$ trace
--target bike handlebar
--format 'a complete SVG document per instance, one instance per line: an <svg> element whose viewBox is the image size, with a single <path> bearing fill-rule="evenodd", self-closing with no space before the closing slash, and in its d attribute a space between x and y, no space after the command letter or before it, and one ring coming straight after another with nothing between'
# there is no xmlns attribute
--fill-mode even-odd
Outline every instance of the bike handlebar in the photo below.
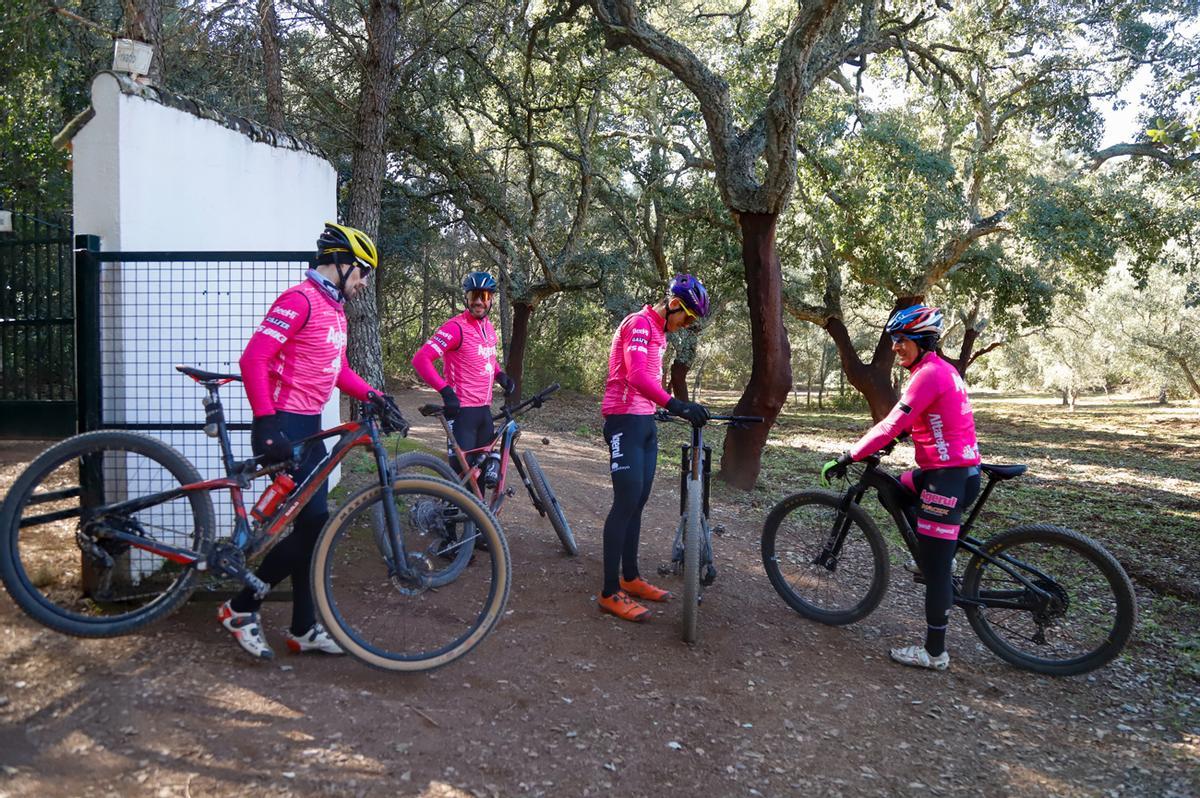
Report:
<svg viewBox="0 0 1200 798"><path fill-rule="evenodd" d="M765 417L757 416L717 415L710 415L707 421L718 421L725 422L729 426L738 426L743 424L762 423L765 421ZM670 422L690 424L685 418L675 416L660 408L654 412L654 419L659 422Z"/></svg>
<svg viewBox="0 0 1200 798"><path fill-rule="evenodd" d="M561 389L560 383L554 383L528 399L513 407L504 407L500 413L493 415L493 421L499 421L526 411L530 406L539 407L554 393ZM428 403L419 408L420 414L424 416L444 416L444 406L436 403Z"/></svg>

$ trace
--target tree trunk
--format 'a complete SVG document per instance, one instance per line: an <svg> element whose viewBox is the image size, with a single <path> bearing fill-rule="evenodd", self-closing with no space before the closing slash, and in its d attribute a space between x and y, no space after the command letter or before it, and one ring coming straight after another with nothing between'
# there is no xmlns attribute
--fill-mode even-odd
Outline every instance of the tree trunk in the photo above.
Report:
<svg viewBox="0 0 1200 798"><path fill-rule="evenodd" d="M1190 386L1197 397L1200 397L1200 385L1197 380L1185 358L1181 356L1176 356L1176 361L1183 371ZM1165 396L1165 387L1164 394Z"/></svg>
<svg viewBox="0 0 1200 798"><path fill-rule="evenodd" d="M841 319L834 317L827 322L826 329L837 348L842 366L840 374L867 399L873 420L878 421L889 412L897 400L897 393L892 383L891 374L894 358L889 346L884 346L881 340L870 363L862 362L853 346L849 333ZM881 339L887 338L881 334Z"/></svg>
<svg viewBox="0 0 1200 798"><path fill-rule="evenodd" d="M150 84L161 87L165 78L165 63L162 44L162 13L160 0L122 0L124 19L123 35L127 38L146 43L154 47L148 74L145 76Z"/></svg>
<svg viewBox="0 0 1200 798"><path fill-rule="evenodd" d="M688 401L689 399L687 380L690 364L677 359L671 363L670 374L670 391L673 396L683 401Z"/></svg>
<svg viewBox="0 0 1200 798"><path fill-rule="evenodd" d="M1167 396L1168 386L1164 384L1160 386L1160 391L1158 397L1157 403L1160 405L1168 405L1168 394Z"/></svg>
<svg viewBox="0 0 1200 798"><path fill-rule="evenodd" d="M819 369L819 380L817 396L817 400L818 410L823 410L823 398L825 387L825 382L828 373L827 369L828 353L827 345L823 340L821 358Z"/></svg>
<svg viewBox="0 0 1200 798"><path fill-rule="evenodd" d="M422 253L422 261L421 266L422 274L421 341L428 341L431 335L431 282L432 276L428 256L428 248L424 247Z"/></svg>
<svg viewBox="0 0 1200 798"><path fill-rule="evenodd" d="M361 229L373 238L377 237L381 213L382 187L386 169L385 141L388 128L388 110L394 87L395 55L399 29L399 7L395 0L371 0L367 22L367 48L361 79L351 163L351 176L346 223ZM371 385L382 389L384 382L375 280L370 283L347 307L349 334L348 356L351 367Z"/></svg>
<svg viewBox="0 0 1200 798"><path fill-rule="evenodd" d="M516 390L511 400L514 404L522 397L523 371L523 363L528 337L530 319L535 309L535 305L527 302L513 301L512 337L510 342L508 359L505 364L505 373L516 383Z"/></svg>
<svg viewBox="0 0 1200 798"><path fill-rule="evenodd" d="M1069 388L1062 388L1062 396L1061 405L1065 407L1069 406L1070 402L1069 397Z"/></svg>
<svg viewBox="0 0 1200 798"><path fill-rule="evenodd" d="M965 331L959 354L957 358L951 358L941 353L941 357L954 366L961 376L965 379L967 369L971 362L971 356L975 344L980 334L980 332L971 327L967 327Z"/></svg>
<svg viewBox="0 0 1200 798"><path fill-rule="evenodd" d="M741 213L738 217L742 233L742 253L747 285L753 363L751 377L734 411L736 415L763 416L764 423L729 429L721 459L721 478L731 485L747 490L753 488L761 467L761 456L768 434L786 399L792 382L790 349L782 310L782 274L775 243L777 214Z"/></svg>
<svg viewBox="0 0 1200 798"><path fill-rule="evenodd" d="M279 25L274 0L258 0L258 28L263 55L264 75L266 94L266 121L269 126L282 130L285 124L282 72L279 39Z"/></svg>

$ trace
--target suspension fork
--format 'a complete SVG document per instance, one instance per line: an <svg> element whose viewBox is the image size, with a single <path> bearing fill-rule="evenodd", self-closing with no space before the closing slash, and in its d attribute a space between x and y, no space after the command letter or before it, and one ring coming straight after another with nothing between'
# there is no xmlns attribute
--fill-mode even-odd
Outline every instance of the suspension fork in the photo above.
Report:
<svg viewBox="0 0 1200 798"><path fill-rule="evenodd" d="M375 424L367 424L383 494L383 514L388 533L387 537L391 554L389 565L389 576L399 576L407 579L414 576L413 570L409 565L400 529L400 521L395 502L394 481L386 450L379 436Z"/></svg>
<svg viewBox="0 0 1200 798"><path fill-rule="evenodd" d="M851 519L849 510L852 505L859 503L866 490L866 486L860 482L847 490L840 502L833 526L823 548L814 558L813 564L821 566L831 571L836 569L844 541L849 529Z"/></svg>

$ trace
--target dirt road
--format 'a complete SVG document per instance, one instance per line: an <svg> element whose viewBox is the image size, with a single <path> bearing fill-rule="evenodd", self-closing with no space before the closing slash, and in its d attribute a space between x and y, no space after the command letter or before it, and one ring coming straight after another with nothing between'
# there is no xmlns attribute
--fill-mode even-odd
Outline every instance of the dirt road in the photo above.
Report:
<svg viewBox="0 0 1200 798"><path fill-rule="evenodd" d="M1170 684L1148 649L1090 676L1054 680L1014 670L980 647L959 614L949 630L953 669L944 675L904 669L887 661L887 647L920 640L920 588L897 577L876 614L852 628L830 629L800 619L775 596L758 561L758 532L767 510L751 495L716 492L713 519L729 531L715 541L720 576L701 609L701 641L692 648L679 642L677 606L657 606L653 621L640 627L604 617L594 608L600 570L600 532L610 496L603 446L599 440L554 431L553 446L536 448L581 541L578 559L562 556L553 532L520 494L506 506L501 519L512 546L514 587L507 617L469 659L432 674L407 677L374 672L349 659L283 656L272 665L248 661L214 622L215 603L198 601L144 634L112 640L77 640L43 630L24 617L5 594L0 600L0 763L0 796L109 795L131 796L338 795L446 796L927 795L1192 796L1200 794L1200 737L1193 720L1200 701L1192 681ZM642 534L645 571L666 558L677 517L676 482L661 468ZM0 492L38 448L0 445ZM288 606L269 602L264 615L272 641L281 652ZM413 436L436 446L433 426L419 423ZM531 415L524 440L532 446L544 433ZM673 460L677 442L664 435L664 459ZM402 398L407 412L427 397L414 393Z"/></svg>

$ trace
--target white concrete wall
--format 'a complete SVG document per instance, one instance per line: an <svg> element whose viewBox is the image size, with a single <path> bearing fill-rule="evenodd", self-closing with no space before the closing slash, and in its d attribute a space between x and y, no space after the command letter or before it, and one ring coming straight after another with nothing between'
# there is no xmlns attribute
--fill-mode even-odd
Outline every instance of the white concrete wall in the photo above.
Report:
<svg viewBox="0 0 1200 798"><path fill-rule="evenodd" d="M93 117L72 140L75 233L99 235L103 251L311 251L325 221L336 219L336 173L327 161L311 153L264 144L213 121L123 92L116 76L103 72L92 81ZM172 369L176 362L215 371L238 371L237 361L247 339L279 292L303 279L305 264L180 263L153 267L142 264L105 264L103 275L102 340L103 412L106 423L128 424L203 421L202 389ZM181 450L208 478L221 475L215 442L196 431L150 432ZM230 422L249 422L250 412L241 385L232 384L221 391ZM234 457L249 456L249 433L234 433ZM337 393L322 413L327 427L338 422ZM228 531L228 508L218 504L218 532Z"/></svg>

